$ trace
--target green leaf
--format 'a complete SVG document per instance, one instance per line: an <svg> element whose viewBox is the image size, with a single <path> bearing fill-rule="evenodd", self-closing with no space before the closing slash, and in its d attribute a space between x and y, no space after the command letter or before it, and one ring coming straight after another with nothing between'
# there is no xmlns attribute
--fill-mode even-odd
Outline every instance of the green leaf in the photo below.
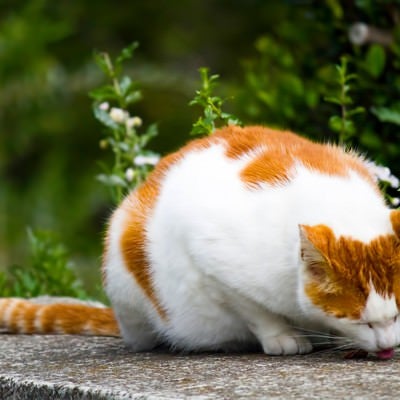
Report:
<svg viewBox="0 0 400 400"><path fill-rule="evenodd" d="M148 142L153 138L158 135L158 129L157 124L151 124L147 129L145 133L139 137L141 147L143 148L147 146Z"/></svg>
<svg viewBox="0 0 400 400"><path fill-rule="evenodd" d="M366 55L365 62L365 66L368 71L373 77L378 78L382 73L385 67L386 59L386 54L384 48L380 45L374 44L369 47Z"/></svg>
<svg viewBox="0 0 400 400"><path fill-rule="evenodd" d="M99 102L107 101L112 100L118 100L119 96L116 93L114 87L110 85L106 85L95 89L89 92L89 96Z"/></svg>
<svg viewBox="0 0 400 400"><path fill-rule="evenodd" d="M340 1L336 0L327 0L326 2L329 8L330 8L336 19L342 19L343 17L343 9L340 3Z"/></svg>
<svg viewBox="0 0 400 400"><path fill-rule="evenodd" d="M329 121L329 125L332 130L338 133L339 132L341 132L343 127L342 119L338 116L335 115L335 116L330 117Z"/></svg>
<svg viewBox="0 0 400 400"><path fill-rule="evenodd" d="M348 82L352 80L356 80L358 77L356 74L352 73L353 74L349 74L345 75L345 81Z"/></svg>
<svg viewBox="0 0 400 400"><path fill-rule="evenodd" d="M208 126L204 123L204 121L203 117L199 117L198 119L193 125L192 129L190 133L192 135L208 135L212 129L212 127Z"/></svg>
<svg viewBox="0 0 400 400"><path fill-rule="evenodd" d="M348 138L348 136L350 136L354 135L355 131L356 131L354 123L350 120L346 120L344 123L344 131Z"/></svg>
<svg viewBox="0 0 400 400"><path fill-rule="evenodd" d="M124 179L117 175L113 174L109 175L104 174L100 174L96 176L97 180L101 182L107 186L111 186L116 187L114 186L126 188L128 186Z"/></svg>
<svg viewBox="0 0 400 400"><path fill-rule="evenodd" d="M126 96L125 100L127 104L131 104L141 100L142 99L142 95L140 91L138 90L136 90Z"/></svg>
<svg viewBox="0 0 400 400"><path fill-rule="evenodd" d="M128 144L124 142L117 142L117 145L120 150L122 150L122 152L129 152L130 148L129 144Z"/></svg>
<svg viewBox="0 0 400 400"><path fill-rule="evenodd" d="M330 103L336 104L341 106L342 105L342 101L338 98L334 96L326 96L325 95L324 100Z"/></svg>
<svg viewBox="0 0 400 400"><path fill-rule="evenodd" d="M400 125L400 111L397 110L384 107L373 107L372 106L371 111L381 122L387 122L392 123L398 125Z"/></svg>
<svg viewBox="0 0 400 400"><path fill-rule="evenodd" d="M110 115L106 111L102 110L95 104L93 107L93 111L95 118L101 122L104 125L109 128L113 130L118 130L119 126L115 121L111 119Z"/></svg>
<svg viewBox="0 0 400 400"><path fill-rule="evenodd" d="M120 65L121 64L125 61L131 58L132 58L134 51L139 47L139 43L135 41L136 42L134 42L122 50L119 56L118 57L117 56L116 63Z"/></svg>
<svg viewBox="0 0 400 400"><path fill-rule="evenodd" d="M108 57L107 53L103 52L96 52L98 51L94 52L94 59L96 63L106 76L110 76L112 75L112 71L108 62Z"/></svg>
<svg viewBox="0 0 400 400"><path fill-rule="evenodd" d="M133 82L131 78L127 76L124 76L121 80L119 84L120 85L121 93L124 97L128 94L131 89L133 85Z"/></svg>
<svg viewBox="0 0 400 400"><path fill-rule="evenodd" d="M260 100L268 106L271 106L273 103L275 99L274 99L273 95L272 95L266 91L262 90L258 90L256 94Z"/></svg>
<svg viewBox="0 0 400 400"><path fill-rule="evenodd" d="M347 115L348 117L353 116L359 114L365 113L365 108L360 106L358 107L357 107L353 109L347 111Z"/></svg>
<svg viewBox="0 0 400 400"><path fill-rule="evenodd" d="M332 130L339 134L339 138L344 142L351 136L355 133L355 127L353 121L349 120L343 120L341 117L337 116L332 116L329 120L329 125Z"/></svg>

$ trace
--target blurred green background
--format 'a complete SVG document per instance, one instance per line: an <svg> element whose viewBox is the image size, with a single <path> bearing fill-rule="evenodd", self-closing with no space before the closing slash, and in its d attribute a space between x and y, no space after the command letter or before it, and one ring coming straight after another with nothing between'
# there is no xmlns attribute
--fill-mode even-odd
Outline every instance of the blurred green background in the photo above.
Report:
<svg viewBox="0 0 400 400"><path fill-rule="evenodd" d="M106 220L113 207L107 191L94 177L99 171L98 161L111 156L99 148L102 129L92 116L91 103L87 93L103 83L104 78L93 60L93 50L103 50L116 54L135 39L141 43L126 71L134 80L140 80L144 98L134 109L146 124L157 122L160 134L151 144L152 149L163 154L176 148L185 142L199 111L188 105L199 85L198 68L204 66L221 75L218 96L232 98L225 106L245 123L261 123L294 130L314 138L335 140L337 136L329 127L329 118L340 113L340 107L325 101L323 97L339 91L335 67L343 54L349 57L351 71L356 74L351 93L354 105L365 107L365 113L354 116L355 132L351 139L353 145L400 175L399 125L400 121L400 56L398 36L400 16L400 1L334 0L321 1L207 0L92 1L0 0L0 266L5 268L13 264L24 264L28 255L26 227L54 230L69 249L76 266L87 279L99 269L102 237ZM357 21L379 29L385 40L376 37L362 44L353 44L349 38L349 30Z"/></svg>

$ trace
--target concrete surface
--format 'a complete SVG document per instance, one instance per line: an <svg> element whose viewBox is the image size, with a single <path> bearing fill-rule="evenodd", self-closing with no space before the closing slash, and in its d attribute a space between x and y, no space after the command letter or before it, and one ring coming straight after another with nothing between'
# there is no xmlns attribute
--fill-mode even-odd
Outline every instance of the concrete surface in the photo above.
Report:
<svg viewBox="0 0 400 400"><path fill-rule="evenodd" d="M97 337L0 335L0 399L102 399L208 399L396 399L400 397L400 353L388 361L379 361L372 357L362 360L345 360L342 353L317 353L303 356L281 357L268 357L261 354L171 354L165 351L136 354L129 352L119 339Z"/></svg>

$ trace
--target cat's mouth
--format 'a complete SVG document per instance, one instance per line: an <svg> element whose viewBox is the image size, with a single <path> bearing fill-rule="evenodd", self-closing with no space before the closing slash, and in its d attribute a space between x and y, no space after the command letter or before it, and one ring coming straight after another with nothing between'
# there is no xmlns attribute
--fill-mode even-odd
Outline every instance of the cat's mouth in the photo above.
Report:
<svg viewBox="0 0 400 400"><path fill-rule="evenodd" d="M389 348L387 349L381 350L376 353L376 355L379 359L386 360L391 359L394 355L395 353L393 348Z"/></svg>
<svg viewBox="0 0 400 400"><path fill-rule="evenodd" d="M345 356L346 359L358 359L365 358L368 356L368 352L365 350L358 349L360 350L350 350L352 351L346 353ZM387 348L389 349L384 349L379 351L375 353L377 358L381 360L388 360L394 357L395 352L393 348Z"/></svg>

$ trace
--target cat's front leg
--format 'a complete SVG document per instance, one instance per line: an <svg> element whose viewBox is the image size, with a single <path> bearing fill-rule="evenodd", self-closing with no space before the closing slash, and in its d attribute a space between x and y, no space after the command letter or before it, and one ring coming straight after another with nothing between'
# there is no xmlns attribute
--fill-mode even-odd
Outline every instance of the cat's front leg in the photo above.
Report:
<svg viewBox="0 0 400 400"><path fill-rule="evenodd" d="M262 346L264 353L271 355L285 355L304 354L312 351L312 345L310 341L300 333L291 328L283 318L264 310L263 314L258 314L255 319L248 323L250 329L260 342Z"/></svg>
<svg viewBox="0 0 400 400"><path fill-rule="evenodd" d="M313 347L310 341L301 333L292 328L284 318L264 308L251 300L242 298L237 307L237 309L246 322L249 328L259 341L262 346L264 353L271 355L286 355L303 354L311 352Z"/></svg>
<svg viewBox="0 0 400 400"><path fill-rule="evenodd" d="M311 352L313 347L309 340L306 338L299 336L300 335L293 330L288 329L290 330L283 331L273 336L265 335L265 333L261 333L258 337L262 345L264 353L271 355L286 355L303 354Z"/></svg>

